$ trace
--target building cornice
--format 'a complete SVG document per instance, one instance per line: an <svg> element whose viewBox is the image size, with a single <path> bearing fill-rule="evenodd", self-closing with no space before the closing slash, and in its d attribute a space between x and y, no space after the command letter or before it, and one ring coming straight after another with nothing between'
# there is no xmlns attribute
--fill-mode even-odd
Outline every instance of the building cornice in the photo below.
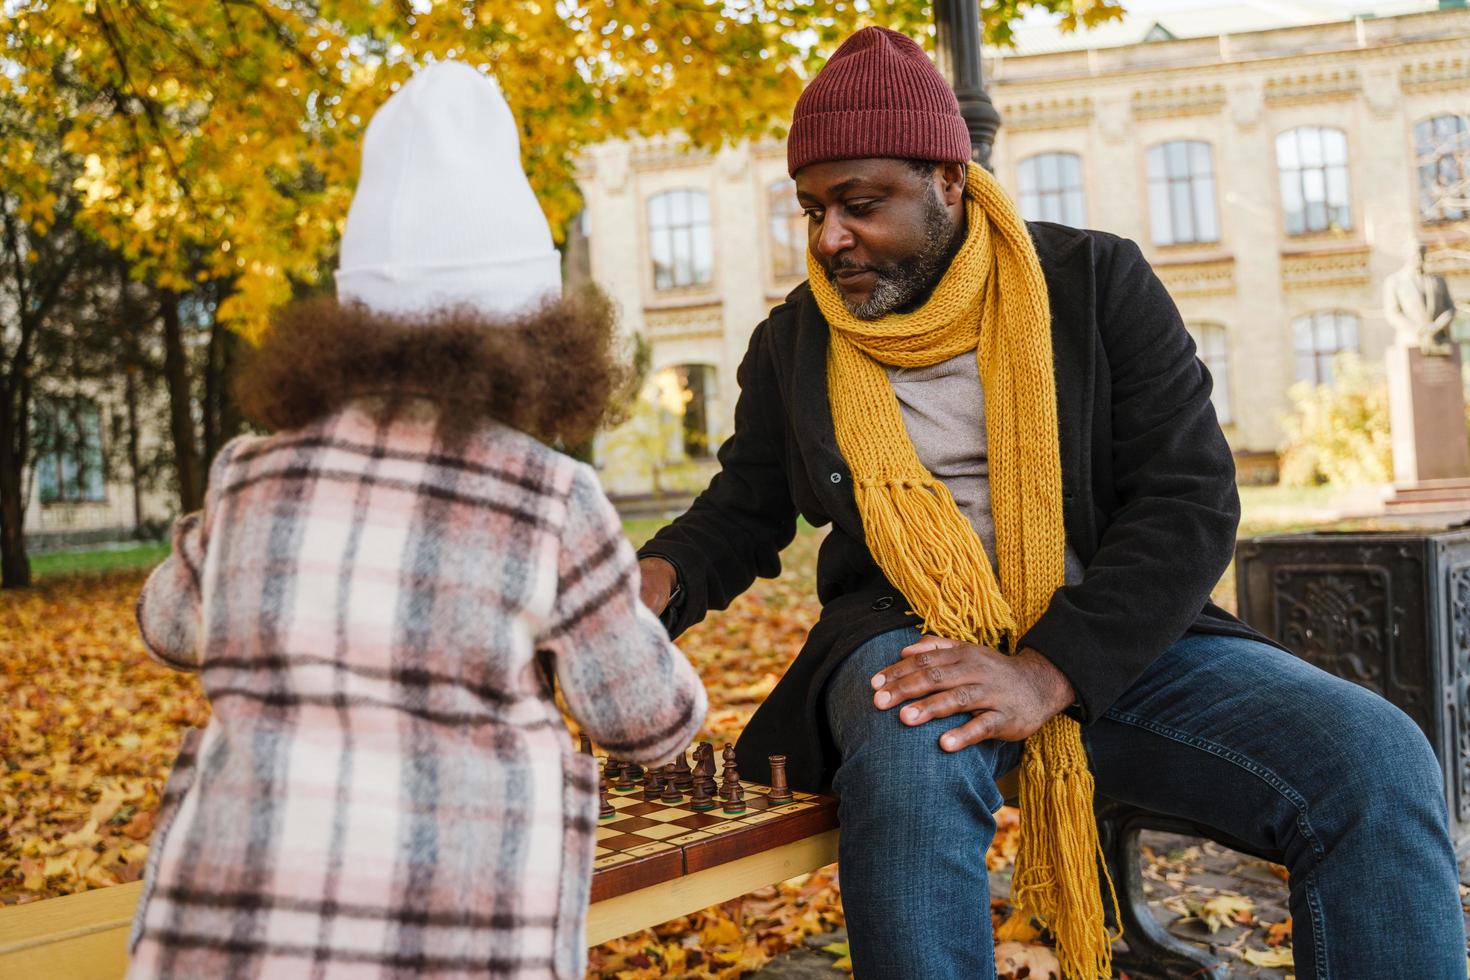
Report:
<svg viewBox="0 0 1470 980"><path fill-rule="evenodd" d="M1217 51L1215 59L1093 71L1083 70L1050 75L1010 79L1003 77L987 79L987 89L998 105L1012 96L1019 99L1036 98L1034 93L1053 88L1075 87L1080 81L1094 84L1119 83L1187 74L1195 82L1204 71L1224 79L1258 75L1275 67L1300 68L1306 61L1320 65L1362 68L1366 62L1399 61L1410 58L1452 62L1462 59L1466 44L1470 42L1470 17L1464 34L1426 39L1395 41L1372 47L1357 47L1292 53L1284 52L1223 60Z"/></svg>

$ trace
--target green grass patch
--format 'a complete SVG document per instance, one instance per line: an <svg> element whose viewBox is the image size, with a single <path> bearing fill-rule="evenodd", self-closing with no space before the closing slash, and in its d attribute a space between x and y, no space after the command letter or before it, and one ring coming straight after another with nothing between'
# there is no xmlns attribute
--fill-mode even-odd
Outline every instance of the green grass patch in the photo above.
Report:
<svg viewBox="0 0 1470 980"><path fill-rule="evenodd" d="M123 570L137 570L150 568L164 560L170 552L170 545L166 542L151 543L93 550L46 553L29 556L33 574L37 579L84 574L91 574Z"/></svg>

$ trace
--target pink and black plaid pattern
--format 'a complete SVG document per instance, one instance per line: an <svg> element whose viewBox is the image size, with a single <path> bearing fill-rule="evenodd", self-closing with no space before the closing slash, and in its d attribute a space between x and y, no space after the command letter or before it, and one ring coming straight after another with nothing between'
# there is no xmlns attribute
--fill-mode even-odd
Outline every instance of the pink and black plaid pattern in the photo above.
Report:
<svg viewBox="0 0 1470 980"><path fill-rule="evenodd" d="M495 426L451 450L436 442L429 412L382 425L351 407L307 430L233 441L217 457L205 512L179 521L173 555L153 573L139 600L138 619L149 651L169 666L199 671L214 712L208 727L187 739L163 801L135 928L130 976L305 978L458 976L581 977L596 814L596 773L592 759L574 752L541 665L554 669L569 709L602 746L640 762L665 759L693 738L707 707L695 672L639 601L636 559L592 471L513 430Z"/></svg>

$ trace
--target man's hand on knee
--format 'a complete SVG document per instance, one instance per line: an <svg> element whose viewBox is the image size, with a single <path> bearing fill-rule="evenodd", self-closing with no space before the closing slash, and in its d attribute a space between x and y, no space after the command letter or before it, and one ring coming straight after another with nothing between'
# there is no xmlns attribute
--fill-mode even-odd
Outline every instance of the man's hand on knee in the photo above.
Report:
<svg viewBox="0 0 1470 980"><path fill-rule="evenodd" d="M942 735L939 746L949 752L992 739L1017 741L1028 737L1049 719L1073 703L1076 695L1066 676L1037 651L1028 648L1012 658L986 646L928 636L901 651L902 660L872 677L875 707L884 710L903 704L898 717L911 727L954 715L969 716L968 720Z"/></svg>

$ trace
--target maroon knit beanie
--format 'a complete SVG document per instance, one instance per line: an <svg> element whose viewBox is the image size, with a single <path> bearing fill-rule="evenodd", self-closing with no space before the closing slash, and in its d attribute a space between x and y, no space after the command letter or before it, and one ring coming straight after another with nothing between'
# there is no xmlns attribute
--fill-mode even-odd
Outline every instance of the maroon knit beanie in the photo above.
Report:
<svg viewBox="0 0 1470 980"><path fill-rule="evenodd" d="M797 101L787 142L789 175L793 175L809 163L873 157L898 158L964 163L971 159L970 136L953 91L916 42L901 34L883 27L868 27L850 36L829 59Z"/></svg>

